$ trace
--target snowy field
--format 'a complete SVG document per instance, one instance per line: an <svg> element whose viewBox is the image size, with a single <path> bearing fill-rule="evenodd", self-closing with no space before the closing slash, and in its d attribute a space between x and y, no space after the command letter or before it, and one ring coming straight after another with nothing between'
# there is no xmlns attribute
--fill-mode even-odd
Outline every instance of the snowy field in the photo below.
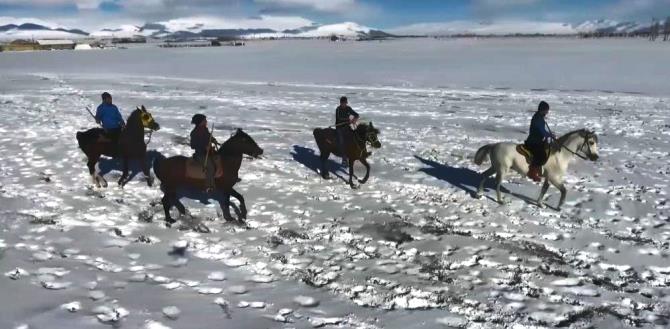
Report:
<svg viewBox="0 0 670 329"><path fill-rule="evenodd" d="M410 40L384 43L260 42L241 48L20 53L0 55L0 275L0 328L484 328L618 328L622 327L667 328L670 318L670 232L668 193L670 166L670 67L663 62L670 52L669 45L632 40L581 41L563 40ZM167 156L192 153L187 144L191 115L202 111L216 127L218 140L225 140L236 126L245 129L265 151L263 159L244 160L237 189L244 195L250 210L246 228L222 222L218 204L182 199L192 215L170 230L164 226L159 187L148 188L139 172L123 190L112 183L106 190L93 188L74 133L94 125L84 108L98 103L102 91L110 91L126 117L135 106L144 104L163 128L153 135L149 149ZM561 212L550 208L558 202L558 191L551 187L545 210L533 205L541 186L514 174L504 185L508 204L497 205L491 181L483 199L472 198L484 168L472 164L476 148L495 141L523 141L531 115L540 100L547 100L553 110L548 121L557 135L581 128L595 129L600 139L600 161L575 160L567 174L568 198ZM371 181L354 191L338 176L346 177L336 158L330 159L335 178L326 182L314 172L319 163L311 129L331 125L339 96L347 95L353 108L380 129L382 147L371 156ZM120 163L107 159L99 165L110 183L120 178Z"/></svg>

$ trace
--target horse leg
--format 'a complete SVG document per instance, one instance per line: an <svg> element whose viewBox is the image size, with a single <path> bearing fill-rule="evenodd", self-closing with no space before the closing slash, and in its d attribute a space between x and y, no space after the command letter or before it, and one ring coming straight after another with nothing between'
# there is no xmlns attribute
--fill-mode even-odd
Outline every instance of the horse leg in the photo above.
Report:
<svg viewBox="0 0 670 329"><path fill-rule="evenodd" d="M232 221L234 220L230 212L230 192L227 190L223 190L223 191L222 195L218 201L219 201L223 216L226 221Z"/></svg>
<svg viewBox="0 0 670 329"><path fill-rule="evenodd" d="M124 187L124 186L127 182L128 181L124 181L128 178L129 174L129 159L126 157L124 157L120 160L122 161L123 171L121 178L119 179L118 184L120 187Z"/></svg>
<svg viewBox="0 0 670 329"><path fill-rule="evenodd" d="M165 220L166 224L168 227L172 224L176 222L175 220L171 218L170 211L172 204L171 192L164 192L164 196L161 200L165 214Z"/></svg>
<svg viewBox="0 0 670 329"><path fill-rule="evenodd" d="M480 183L476 194L476 198L481 198L483 195L484 184L489 177L495 173L495 168L494 170L493 166L488 169L482 173L483 178L482 179Z"/></svg>
<svg viewBox="0 0 670 329"><path fill-rule="evenodd" d="M241 218L243 220L247 218L247 210L245 202L243 196L235 190L231 188L230 194L238 200L240 204L240 208Z"/></svg>
<svg viewBox="0 0 670 329"><path fill-rule="evenodd" d="M92 181L95 186L99 188L101 187L99 176L96 169L96 165L100 157L99 155L97 156L89 157L87 162L87 166L89 170L89 173L91 176Z"/></svg>
<svg viewBox="0 0 670 329"><path fill-rule="evenodd" d="M564 203L566 198L567 192L567 190L564 184L562 183L560 183L557 187L559 190L561 194L559 202L557 208L560 212L562 206Z"/></svg>
<svg viewBox="0 0 670 329"><path fill-rule="evenodd" d="M321 158L321 174L322 178L326 179L330 179L329 171L327 167L327 161L330 155L330 153L321 151L320 160Z"/></svg>
<svg viewBox="0 0 670 329"><path fill-rule="evenodd" d="M151 176L149 163L147 162L146 155L142 158L143 164L143 173L147 182L147 183L150 188L153 184L153 177Z"/></svg>
<svg viewBox="0 0 670 329"><path fill-rule="evenodd" d="M541 190L540 194L537 200L537 203L538 207L543 208L544 208L544 204L543 201L546 193L549 187L549 182L547 178L546 177Z"/></svg>
<svg viewBox="0 0 670 329"><path fill-rule="evenodd" d="M356 187L353 182L354 166L354 164L355 160L351 159L348 160L349 168L349 185L350 185L352 189L356 189Z"/></svg>
<svg viewBox="0 0 670 329"><path fill-rule="evenodd" d="M497 171L496 178L496 186L497 202L500 204L504 204L504 199L502 196L501 189L501 185L504 178L504 170L500 169Z"/></svg>
<svg viewBox="0 0 670 329"><path fill-rule="evenodd" d="M366 159L364 158L359 160L364 165L366 169L366 173L363 179L358 181L362 184L366 183L369 177L370 171L370 166Z"/></svg>

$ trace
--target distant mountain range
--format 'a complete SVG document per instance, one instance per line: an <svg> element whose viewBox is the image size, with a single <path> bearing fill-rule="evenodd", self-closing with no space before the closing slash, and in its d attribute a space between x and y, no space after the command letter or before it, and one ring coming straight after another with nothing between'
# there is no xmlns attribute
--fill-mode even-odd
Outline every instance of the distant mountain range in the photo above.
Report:
<svg viewBox="0 0 670 329"><path fill-rule="evenodd" d="M361 39L385 38L395 36L420 36L491 35L574 35L586 33L619 34L644 33L649 31L651 25L634 22L619 22L611 20L596 20L575 24L544 22L515 22L477 23L462 21L439 23L424 23L395 28L385 31L373 29L353 22L325 25L312 24L307 26L287 29L264 27L262 19L257 20L259 27L248 26L231 28L229 24L224 24L212 19L199 21L196 17L161 22L147 23L141 26L131 25L123 25L116 28L108 28L88 33L81 29L52 25L40 20L33 22L18 18L16 23L0 25L0 40L36 39L129 38L143 37L172 40L179 40L203 38L326 38L334 35L339 37ZM252 20L247 25L257 22Z"/></svg>

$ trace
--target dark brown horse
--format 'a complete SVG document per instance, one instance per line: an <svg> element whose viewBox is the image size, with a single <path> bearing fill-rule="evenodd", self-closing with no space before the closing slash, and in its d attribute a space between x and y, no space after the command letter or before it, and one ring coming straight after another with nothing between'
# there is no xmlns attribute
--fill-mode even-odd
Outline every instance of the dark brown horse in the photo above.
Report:
<svg viewBox="0 0 670 329"><path fill-rule="evenodd" d="M102 155L104 155L114 158L121 158L123 163L123 173L118 182L122 188L129 180L129 160L134 159L142 161L144 174L148 185L152 186L152 179L150 175L149 164L146 160L146 155L147 145L144 140L144 130L148 129L153 132L160 129L159 124L155 122L152 116L143 105L132 112L128 118L126 125L120 134L118 144L113 143L110 139L104 137L104 130L101 128L93 128L83 132L77 132L76 136L79 146L86 155L88 160L87 165L94 184L98 187L102 186L107 188L107 181L96 170L96 165Z"/></svg>
<svg viewBox="0 0 670 329"><path fill-rule="evenodd" d="M345 151L348 159L349 171L349 184L352 188L356 188L353 182L354 161L359 160L366 168L366 172L365 177L358 182L363 184L369 179L370 167L366 159L370 154L366 147L368 143L374 148L380 148L381 144L378 139L379 130L375 128L371 122L368 124L360 124L353 133L345 138ZM331 128L315 128L313 133L320 152L320 158L322 163L321 170L322 178L329 179L329 172L326 167L326 163L331 153L337 156L342 156L337 143L336 129Z"/></svg>
<svg viewBox="0 0 670 329"><path fill-rule="evenodd" d="M233 187L238 181L238 175L244 154L254 157L262 155L263 151L251 137L239 128L220 148L216 153L218 157L214 157L217 168L222 169L222 175L215 178L216 192L220 192L218 201L223 212L224 219L232 222L233 218L230 213L230 195L234 197L240 201L240 220L246 219L247 210L244 198ZM161 188L164 194L162 202L165 213L165 222L169 226L177 221L170 217L170 209L175 205L182 216L186 214L186 209L177 196L177 189L181 187L205 190L207 180L188 177L186 176L187 156L175 156L168 158L160 156L154 162L154 171L157 177L161 182Z"/></svg>

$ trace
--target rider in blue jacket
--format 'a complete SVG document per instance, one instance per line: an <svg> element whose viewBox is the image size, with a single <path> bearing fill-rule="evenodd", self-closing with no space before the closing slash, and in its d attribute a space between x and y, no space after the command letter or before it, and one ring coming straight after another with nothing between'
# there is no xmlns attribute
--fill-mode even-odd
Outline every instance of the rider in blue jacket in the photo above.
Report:
<svg viewBox="0 0 670 329"><path fill-rule="evenodd" d="M532 118L529 130L529 135L524 144L529 149L532 154L532 162L529 168L528 177L536 181L541 181L541 168L546 162L548 158L547 150L549 149L549 142L556 137L548 130L545 118L549 112L550 107L545 101L541 101L536 112Z"/></svg>
<svg viewBox="0 0 670 329"><path fill-rule="evenodd" d="M105 132L106 136L116 143L122 130L125 125L123 118L119 110L112 102L112 96L107 92L102 93L102 103L98 107L96 111L95 118L97 123L101 124Z"/></svg>

